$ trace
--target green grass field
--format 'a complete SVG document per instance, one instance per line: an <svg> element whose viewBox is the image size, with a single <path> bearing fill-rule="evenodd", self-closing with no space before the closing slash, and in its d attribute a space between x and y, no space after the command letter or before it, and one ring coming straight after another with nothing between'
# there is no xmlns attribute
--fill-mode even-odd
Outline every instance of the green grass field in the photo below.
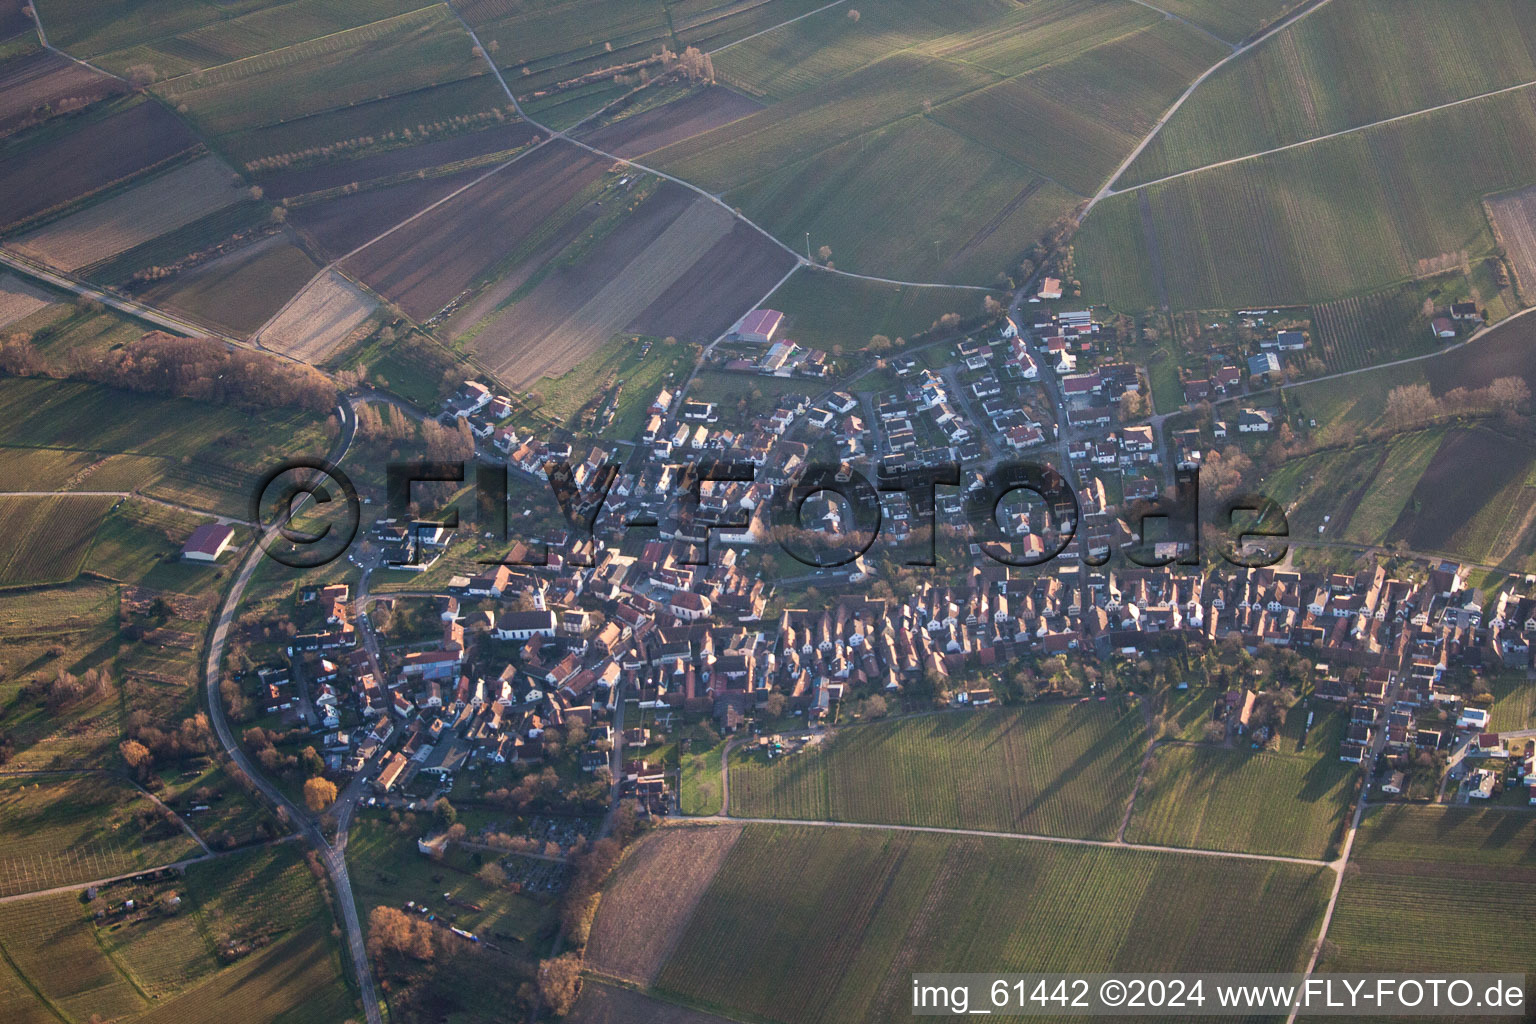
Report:
<svg viewBox="0 0 1536 1024"><path fill-rule="evenodd" d="M1174 743L1159 745L1138 795L1126 837L1128 842L1325 859L1336 842L1354 791L1355 771L1336 759L1341 721L1321 710L1304 752L1297 752L1295 737L1305 719L1305 709L1291 709L1278 752L1255 752L1243 747L1232 749Z"/></svg>
<svg viewBox="0 0 1536 1024"><path fill-rule="evenodd" d="M1528 678L1522 673L1496 674L1489 682L1494 695L1489 728L1494 731L1512 731L1536 728L1536 682Z"/></svg>
<svg viewBox="0 0 1536 1024"><path fill-rule="evenodd" d="M409 832L371 818L355 824L348 846L349 867L362 918L366 919L370 908L381 905L401 908L407 901L426 902L441 913L456 913L458 926L490 938L498 933L515 936L525 942L535 937L552 918L553 908L548 900L486 885L474 875L479 866L471 853L455 850L441 861L431 861L420 854L415 843L426 826ZM444 905L440 897L446 891L456 899L483 907L479 912ZM481 858L488 863L495 854L485 853Z"/></svg>
<svg viewBox="0 0 1536 1024"><path fill-rule="evenodd" d="M769 763L761 754L738 753L732 761L730 812L742 816L924 825L1106 839L1114 838L1145 748L1140 711L1118 705L1059 704L1014 710L984 710L936 714L841 729L834 739Z"/></svg>
<svg viewBox="0 0 1536 1024"><path fill-rule="evenodd" d="M1523 94L1510 93L1178 178L1108 198L1091 211L1076 242L1077 264L1087 295L1125 311L1158 304L1164 284L1172 307L1183 309L1322 303L1384 288L1486 256L1495 247L1481 203L1482 196L1528 184L1536 142L1536 111ZM1153 280L1159 267L1164 281Z"/></svg>
<svg viewBox="0 0 1536 1024"><path fill-rule="evenodd" d="M788 323L784 330L792 338L808 346L831 352L835 345L850 352L864 347L878 333L891 339L908 338L928 330L945 314L954 313L967 318L982 311L981 293L943 288L907 287L857 280L802 268L767 300L767 305L786 314Z"/></svg>
<svg viewBox="0 0 1536 1024"><path fill-rule="evenodd" d="M1128 170L1123 183L1137 184L1211 163L1260 152L1536 80L1536 23L1520 0L1482 0L1453 6L1431 0L1409 0L1387 6L1361 2L1328 4L1222 68L1197 90Z"/></svg>
<svg viewBox="0 0 1536 1024"><path fill-rule="evenodd" d="M1291 970L1300 964L1317 930L1331 877L1325 869L1143 851L1076 847L1048 843L939 836L885 831L749 826L711 883L656 984L659 991L697 1006L788 1024L815 1021L890 1021L909 1012L913 972L969 971L981 964L998 971L1189 970L1219 962L1233 970Z"/></svg>

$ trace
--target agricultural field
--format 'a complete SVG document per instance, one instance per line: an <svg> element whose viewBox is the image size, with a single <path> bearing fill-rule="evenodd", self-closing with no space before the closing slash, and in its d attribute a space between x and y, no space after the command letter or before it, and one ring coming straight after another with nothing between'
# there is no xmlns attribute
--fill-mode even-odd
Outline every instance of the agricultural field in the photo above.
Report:
<svg viewBox="0 0 1536 1024"><path fill-rule="evenodd" d="M346 259L342 270L398 304L413 317L424 321L478 281L493 274L495 268L541 232L550 218L573 200L597 186L603 177L605 161L560 141L539 148L430 210ZM409 214L397 212L397 217L378 229L382 231Z"/></svg>
<svg viewBox="0 0 1536 1024"><path fill-rule="evenodd" d="M926 104L933 106L999 81L1001 77L973 66L955 64L901 52L852 73L838 81L833 100L820 92L802 93L725 126L654 152L649 163L717 193L731 192L772 171L809 158L826 149L920 112Z"/></svg>
<svg viewBox="0 0 1536 1024"><path fill-rule="evenodd" d="M580 133L582 140L599 149L623 157L633 158L726 124L762 109L762 104L722 86L705 86L693 90L680 99L628 115L589 132Z"/></svg>
<svg viewBox="0 0 1536 1024"><path fill-rule="evenodd" d="M1481 942L1475 930L1441 929L1432 944L1423 942L1425 922L1453 919L1468 899L1483 912L1498 918L1521 912L1536 896L1536 835L1532 832L1533 819L1524 811L1391 805L1370 810L1363 822L1350 862L1359 867L1346 875L1328 937L1331 956L1325 957L1323 968L1332 971L1455 971L1460 970L1530 972L1536 963L1526 945Z"/></svg>
<svg viewBox="0 0 1536 1024"><path fill-rule="evenodd" d="M646 412L662 385L680 382L692 366L691 351L685 346L651 338L648 352L644 341L631 335L614 339L565 374L538 382L537 390L543 401L538 407L539 414L553 419L569 430L585 429L605 438L630 440L640 435L645 428ZM623 386L615 403L612 422L600 427L588 415L597 413L621 381Z"/></svg>
<svg viewBox="0 0 1536 1024"><path fill-rule="evenodd" d="M218 159L208 156L178 167L97 204L92 205L14 240L11 246L24 255L65 270L73 270L102 261L210 215L243 199L246 191L238 177Z"/></svg>
<svg viewBox="0 0 1536 1024"><path fill-rule="evenodd" d="M8 551L0 553L0 586L31 585L72 580L76 576L103 517L117 499L110 496L90 495L62 495L51 497L21 497L0 495L0 535L5 537Z"/></svg>
<svg viewBox="0 0 1536 1024"><path fill-rule="evenodd" d="M126 91L126 87L122 82L94 71L54 52L38 50L0 62L0 138L40 123L58 113L82 110L95 103Z"/></svg>
<svg viewBox="0 0 1536 1024"><path fill-rule="evenodd" d="M1505 195L1488 199L1486 203L1496 236L1507 252L1517 286L1523 299L1536 299L1536 186Z"/></svg>
<svg viewBox="0 0 1536 1024"><path fill-rule="evenodd" d="M70 1020L84 1020L96 1013L120 1019L144 1010L148 1003L96 944L92 927L76 893L60 893L0 905L0 947L10 965L34 987L38 994L32 997Z"/></svg>
<svg viewBox="0 0 1536 1024"><path fill-rule="evenodd" d="M120 183L189 151L196 141L176 116L157 103L127 101L88 115L86 122L71 121L66 131L52 131L49 125L15 135L0 147L0 228L11 228Z"/></svg>
<svg viewBox="0 0 1536 1024"><path fill-rule="evenodd" d="M1489 681L1495 700L1490 710L1491 716L1489 728L1494 731L1512 731L1536 728L1536 683L1519 673L1494 675Z"/></svg>
<svg viewBox="0 0 1536 1024"><path fill-rule="evenodd" d="M1138 184L1223 160L1234 159L1508 88L1536 81L1536 21L1521 0L1480 0L1452 6L1430 0L1415 0L1387 5L1361 0L1326 4L1217 71L1190 97L1127 172L1123 184Z"/></svg>
<svg viewBox="0 0 1536 1024"><path fill-rule="evenodd" d="M806 268L799 271L773 294L767 305L786 314L785 334L798 342L830 352L835 346L847 351L862 349L876 333L891 339L909 339L933 328L946 313L968 318L982 311L983 294L974 291L935 287L907 287L841 277Z"/></svg>
<svg viewBox="0 0 1536 1024"><path fill-rule="evenodd" d="M266 202L251 199L246 191L233 203L220 207L211 213L98 261L76 268L77 275L97 283L123 287L130 292L148 279L163 275L167 268L207 259L260 236L280 229L272 220L272 209Z"/></svg>
<svg viewBox="0 0 1536 1024"><path fill-rule="evenodd" d="M1393 388L1426 384L1436 398L1443 398L1458 387L1473 390L1487 388L1492 381L1504 377L1520 377L1536 393L1536 319L1521 317L1502 324L1467 346L1413 362L1376 368L1327 380L1294 385L1286 390L1288 402L1293 410L1319 422L1319 431L1327 431L1327 439L1336 444L1383 425L1387 397Z"/></svg>
<svg viewBox="0 0 1536 1024"><path fill-rule="evenodd" d="M828 245L837 268L858 272L962 284L989 284L1056 220L1079 202L1076 196L998 152L927 117L909 118L815 154L808 162L792 163L726 193L725 199L782 239L802 239L807 233L812 251Z"/></svg>
<svg viewBox="0 0 1536 1024"><path fill-rule="evenodd" d="M40 286L8 272L0 273L0 329L29 317L57 301L57 297Z"/></svg>
<svg viewBox="0 0 1536 1024"><path fill-rule="evenodd" d="M1482 205L1482 196L1529 185L1536 148L1536 111L1525 94L1508 93L1196 173L1111 196L1091 210L1076 241L1077 265L1086 293L1119 309L1138 310L1158 303L1164 288L1175 309L1241 308L1245 306L1319 304L1437 274L1487 257L1495 245Z"/></svg>
<svg viewBox="0 0 1536 1024"><path fill-rule="evenodd" d="M1159 744L1136 800L1126 837L1127 842L1326 859L1336 843L1353 795L1358 772L1337 760L1340 716L1321 712L1304 751L1298 751L1293 735L1300 723L1288 722L1278 752L1177 743ZM1305 721L1305 708L1291 709L1290 718Z"/></svg>
<svg viewBox="0 0 1536 1024"><path fill-rule="evenodd" d="M1400 436L1386 443L1370 443L1347 449L1330 450L1288 461L1258 484L1260 490L1286 506L1288 519L1298 534L1315 534L1322 525L1326 539L1344 539L1366 544L1384 544L1444 438L1443 430L1428 430Z"/></svg>
<svg viewBox="0 0 1536 1024"><path fill-rule="evenodd" d="M1299 967L1315 937L1333 876L1321 867L1036 842L918 834L889 831L749 826L718 871L656 983L657 992L705 1009L794 1024L819 1020L886 1022L908 1012L912 973L968 970L983 961L997 971L1166 971L1201 968L1218 961L1231 970L1284 971Z"/></svg>
<svg viewBox="0 0 1536 1024"><path fill-rule="evenodd" d="M730 768L730 813L741 816L936 826L1109 840L1115 837L1146 746L1140 710L1122 705L1063 703L1019 709L980 710L929 715L840 729L834 737L770 762L758 753L736 753Z"/></svg>
<svg viewBox="0 0 1536 1024"><path fill-rule="evenodd" d="M599 350L617 334L629 333L699 342L713 341L759 301L793 266L792 258L750 229L738 224L725 207L666 182L603 235L580 237L536 271L527 292L479 325L468 344L482 363L513 385L526 388L543 376L559 376Z"/></svg>
<svg viewBox="0 0 1536 1024"><path fill-rule="evenodd" d="M573 1024L729 1024L728 1019L667 1003L631 989L608 985L589 978L584 981L578 1003L566 1019ZM21 1024L33 1024L30 1020Z"/></svg>
<svg viewBox="0 0 1536 1024"><path fill-rule="evenodd" d="M322 453L327 450L329 426L311 414L293 410L250 411L132 393L97 385L41 379L10 379L0 382L0 450L26 454L30 489L74 489L77 473L87 489L135 490L169 501L244 516L252 480L279 458L305 452Z"/></svg>
<svg viewBox="0 0 1536 1024"><path fill-rule="evenodd" d="M1358 369L1397 359L1426 354L1438 346L1413 289L1393 288L1317 306L1312 309L1313 334L1318 355L1329 373Z"/></svg>
<svg viewBox="0 0 1536 1024"><path fill-rule="evenodd" d="M1081 196L1093 196L1187 86L1225 53L1218 42L1176 21L1160 21L1129 35L1088 50L1067 61L1009 79L937 109L933 116L942 123L996 148L1020 164L1033 169Z"/></svg>
<svg viewBox="0 0 1536 1024"><path fill-rule="evenodd" d="M407 180L429 170L436 179L447 171L456 171L485 166L508 159L535 140L537 133L525 122L514 119L484 129L425 142L409 147L308 166L259 172L256 177L266 195L273 198L288 198L347 189L372 188ZM401 220L411 211L401 211Z"/></svg>
<svg viewBox="0 0 1536 1024"><path fill-rule="evenodd" d="M210 135L222 136L379 99L382 84L392 96L489 73L486 64L474 54L468 37L446 6L438 4L304 41L156 84L154 91ZM470 110L442 110L437 117L479 112ZM388 80L380 80L378 68L389 68Z"/></svg>
<svg viewBox="0 0 1536 1024"><path fill-rule="evenodd" d="M330 259L339 260L434 204L484 177L487 171L475 168L433 177L426 177L354 193L307 201L292 208L288 222L312 245Z"/></svg>
<svg viewBox="0 0 1536 1024"><path fill-rule="evenodd" d="M238 248L155 283L141 294L144 300L184 314L197 321L215 325L238 336L251 335L309 283L321 268L286 232L279 232Z"/></svg>
<svg viewBox="0 0 1536 1024"><path fill-rule="evenodd" d="M1484 429L1449 432L1418 481L1403 511L1391 528L1390 538L1405 541L1412 550L1453 552L1478 562L1502 564L1509 558L1517 568L1530 563L1531 500L1530 479L1536 464L1536 451L1530 444Z"/></svg>
<svg viewBox="0 0 1536 1024"><path fill-rule="evenodd" d="M262 328L256 338L263 346L312 364L322 363L339 349L371 316L378 305L377 300L335 270L327 270L318 275L284 308Z"/></svg>
<svg viewBox="0 0 1536 1024"><path fill-rule="evenodd" d="M405 0L300 0L283 4L280 10L247 0L223 3L216 8L183 0L159 4L147 11L123 2L90 3L79 0L44 0L43 11L51 42L120 74L135 69L152 69L155 77L179 76L250 57L416 10L421 5Z"/></svg>
<svg viewBox="0 0 1536 1024"><path fill-rule="evenodd" d="M1167 0L1162 8L1197 25L1234 44L1242 42L1274 24L1302 4L1303 0Z"/></svg>
<svg viewBox="0 0 1536 1024"><path fill-rule="evenodd" d="M7 840L0 857L0 895L10 895L103 878L173 862L202 852L179 826L153 818L148 826L139 816L155 806L129 784L108 775L82 775L54 775L0 779L0 818Z"/></svg>
<svg viewBox="0 0 1536 1024"><path fill-rule="evenodd" d="M741 825L690 827L669 835L652 835L627 852L616 876L610 881L585 951L587 968L601 975L648 987L684 935L688 923L706 888L701 880L712 879L742 833Z"/></svg>

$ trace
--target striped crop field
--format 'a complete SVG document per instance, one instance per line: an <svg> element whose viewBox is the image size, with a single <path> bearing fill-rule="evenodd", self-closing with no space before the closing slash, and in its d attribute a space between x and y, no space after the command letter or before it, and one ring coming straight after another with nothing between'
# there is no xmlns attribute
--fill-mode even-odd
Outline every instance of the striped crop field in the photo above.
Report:
<svg viewBox="0 0 1536 1024"><path fill-rule="evenodd" d="M1524 919L1536 901L1536 819L1520 810L1391 805L1371 809L1362 823L1328 937L1331 956L1324 960L1325 969L1344 971L1536 971L1536 955L1528 943L1492 941L1482 928L1434 927L1432 941L1426 941L1426 922L1455 922L1474 907L1477 917L1495 921Z"/></svg>
<svg viewBox="0 0 1536 1024"><path fill-rule="evenodd" d="M1434 0L1341 0L1324 6L1221 68L1201 85L1127 171L1123 184L1138 184L1227 159L1238 158L1507 88L1536 82L1536 10L1522 0L1468 0L1459 4Z"/></svg>
<svg viewBox="0 0 1536 1024"><path fill-rule="evenodd" d="M1357 369L1432 351L1439 343L1431 334L1415 289L1393 288L1313 307L1313 331L1319 355L1329 373Z"/></svg>
<svg viewBox="0 0 1536 1024"><path fill-rule="evenodd" d="M769 762L760 754L735 755L730 770L730 813L742 816L920 825L1112 840L1121 820L1145 747L1140 711L1117 702L942 713L842 729L830 740Z"/></svg>
<svg viewBox="0 0 1536 1024"><path fill-rule="evenodd" d="M655 984L660 993L747 1019L799 1024L822 1021L883 1023L908 1014L912 973L974 970L979 963L995 971L1165 971L1201 969L1219 961L1228 970L1286 971L1298 968L1316 935L1333 875L1324 867L1015 840L850 829L751 825L730 851Z"/></svg>
<svg viewBox="0 0 1536 1024"><path fill-rule="evenodd" d="M74 578L105 515L116 499L110 496L88 495L60 495L49 497L0 496L0 534L6 538L7 553L0 555L0 585L15 585L64 582Z"/></svg>
<svg viewBox="0 0 1536 1024"><path fill-rule="evenodd" d="M1161 268L1173 309L1217 309L1252 305L1321 304L1436 274L1490 254L1496 246L1482 204L1483 196L1531 184L1536 157L1536 93L1535 89L1480 99L1455 107L1113 194L1090 211L1076 240L1077 265L1087 293L1119 309L1141 309L1159 302L1161 292L1154 268Z"/></svg>
<svg viewBox="0 0 1536 1024"><path fill-rule="evenodd" d="M1138 795L1126 837L1128 842L1251 853L1326 859L1338 838L1353 795L1357 771L1337 759L1340 715L1318 721L1303 752L1266 752L1177 743L1159 745Z"/></svg>

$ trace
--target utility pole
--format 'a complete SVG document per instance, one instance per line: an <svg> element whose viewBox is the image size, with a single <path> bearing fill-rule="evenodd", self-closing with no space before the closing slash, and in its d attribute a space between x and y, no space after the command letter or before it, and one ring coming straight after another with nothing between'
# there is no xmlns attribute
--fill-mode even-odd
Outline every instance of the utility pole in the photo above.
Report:
<svg viewBox="0 0 1536 1024"><path fill-rule="evenodd" d="M808 230L805 234L806 259L807 263L811 262L809 243L809 233Z"/></svg>

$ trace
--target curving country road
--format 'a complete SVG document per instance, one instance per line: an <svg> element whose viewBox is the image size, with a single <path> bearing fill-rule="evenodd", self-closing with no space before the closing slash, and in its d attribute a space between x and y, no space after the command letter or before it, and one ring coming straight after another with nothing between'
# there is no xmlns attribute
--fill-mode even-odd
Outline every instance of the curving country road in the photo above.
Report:
<svg viewBox="0 0 1536 1024"><path fill-rule="evenodd" d="M350 804L360 790L361 774L348 788L337 814L342 824L335 846L328 842L310 812L298 806L259 772L238 742L225 714L218 685L229 631L246 588L263 557L264 545L259 541L250 546L212 625L205 665L205 680L210 721L221 746L273 805L283 809L302 837L319 853L333 885L345 933L350 960L368 1024L384 1024L345 860L346 833L344 824L350 820ZM337 409L343 427L329 458L334 463L341 462L356 434L357 419L348 402L343 402Z"/></svg>

